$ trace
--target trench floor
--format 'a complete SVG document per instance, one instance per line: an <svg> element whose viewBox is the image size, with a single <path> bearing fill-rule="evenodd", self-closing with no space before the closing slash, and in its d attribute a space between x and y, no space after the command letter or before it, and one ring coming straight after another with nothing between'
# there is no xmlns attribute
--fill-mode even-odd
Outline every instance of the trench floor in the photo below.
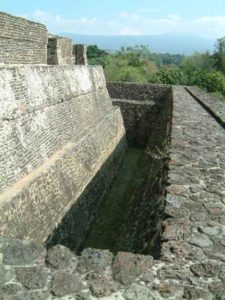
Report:
<svg viewBox="0 0 225 300"><path fill-rule="evenodd" d="M140 149L129 147L125 155L123 162L117 175L112 184L110 189L106 195L95 222L92 226L82 246L82 248L110 249L113 253L117 253L119 250L119 239L122 233L122 228L126 221L127 213L132 206L135 199L132 195L133 186L136 185L141 184L140 179L135 177L138 171L144 153L144 149Z"/></svg>

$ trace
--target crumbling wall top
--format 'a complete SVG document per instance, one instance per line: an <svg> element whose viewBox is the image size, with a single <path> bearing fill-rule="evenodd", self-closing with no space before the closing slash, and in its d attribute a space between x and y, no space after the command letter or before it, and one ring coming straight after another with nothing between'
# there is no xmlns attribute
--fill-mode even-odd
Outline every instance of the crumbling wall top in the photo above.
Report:
<svg viewBox="0 0 225 300"><path fill-rule="evenodd" d="M45 25L31 21L25 19L20 17L16 17L6 13L0 12L0 46L1 50L0 55L0 63L9 64L46 64L47 58L47 30Z"/></svg>

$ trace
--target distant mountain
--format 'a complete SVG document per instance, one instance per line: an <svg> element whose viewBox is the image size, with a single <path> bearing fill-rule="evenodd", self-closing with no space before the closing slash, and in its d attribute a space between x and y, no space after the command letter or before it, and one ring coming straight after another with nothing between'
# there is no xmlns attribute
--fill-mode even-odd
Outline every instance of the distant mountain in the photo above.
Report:
<svg viewBox="0 0 225 300"><path fill-rule="evenodd" d="M89 35L84 35L69 33L60 33L59 35L65 36L71 38L74 43L78 43L92 45L96 44L99 48L112 51L119 50L122 46L126 47L130 46L143 45L148 45L151 51L154 52L177 54L191 54L194 52L198 52L213 51L214 47L216 41L212 39L208 39L195 36L176 35L154 35L132 36L111 36Z"/></svg>

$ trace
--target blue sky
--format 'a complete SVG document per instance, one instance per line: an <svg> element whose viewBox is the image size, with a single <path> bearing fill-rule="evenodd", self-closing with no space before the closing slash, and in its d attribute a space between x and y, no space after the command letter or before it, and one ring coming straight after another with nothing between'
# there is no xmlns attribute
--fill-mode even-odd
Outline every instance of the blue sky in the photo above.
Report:
<svg viewBox="0 0 225 300"><path fill-rule="evenodd" d="M0 10L6 12L44 23L52 33L69 32L84 34L115 35L163 34L167 33L176 34L180 34L197 35L210 38L217 38L225 35L225 0L141 0L40 0L36 1L28 0L0 0Z"/></svg>

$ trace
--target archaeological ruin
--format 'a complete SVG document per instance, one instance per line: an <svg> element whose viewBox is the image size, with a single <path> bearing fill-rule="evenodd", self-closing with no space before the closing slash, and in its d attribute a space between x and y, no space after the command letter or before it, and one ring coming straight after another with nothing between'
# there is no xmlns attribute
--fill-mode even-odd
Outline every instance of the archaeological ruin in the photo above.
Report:
<svg viewBox="0 0 225 300"><path fill-rule="evenodd" d="M72 53L72 40L49 34L44 25L0 12L0 231L0 300L48 300L52 299L73 300L127 300L184 299L223 300L225 294L225 105L216 98L195 87L112 82L106 82L102 66L88 66L85 45L76 45L75 58Z"/></svg>

